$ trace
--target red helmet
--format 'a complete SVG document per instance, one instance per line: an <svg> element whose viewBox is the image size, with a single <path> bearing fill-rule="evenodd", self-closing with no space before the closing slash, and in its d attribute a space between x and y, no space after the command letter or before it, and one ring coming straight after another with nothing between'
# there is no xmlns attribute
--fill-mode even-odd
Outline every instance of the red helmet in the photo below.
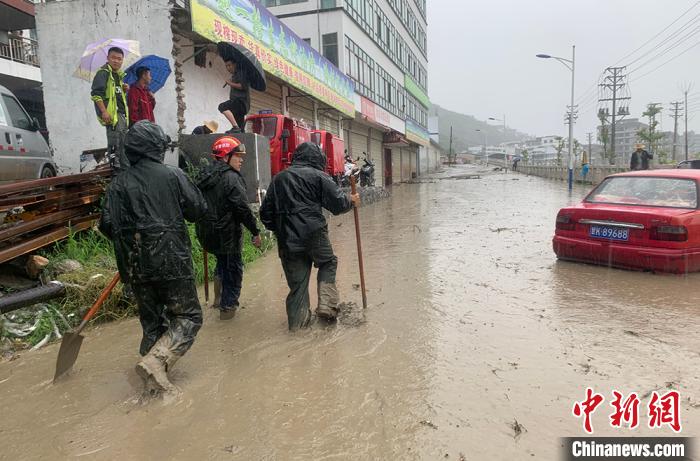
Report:
<svg viewBox="0 0 700 461"><path fill-rule="evenodd" d="M232 153L243 144L237 139L231 136L224 136L219 138L213 143L212 148L212 153L215 157L219 158L223 158Z"/></svg>

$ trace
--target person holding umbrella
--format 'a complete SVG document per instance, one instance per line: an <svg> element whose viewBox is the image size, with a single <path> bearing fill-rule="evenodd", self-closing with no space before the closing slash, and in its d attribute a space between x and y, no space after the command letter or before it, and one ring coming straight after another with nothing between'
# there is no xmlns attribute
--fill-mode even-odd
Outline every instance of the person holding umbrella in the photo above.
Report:
<svg viewBox="0 0 700 461"><path fill-rule="evenodd" d="M155 120L153 111L156 104L154 94L150 91L149 86L152 80L151 70L147 67L141 66L136 69L137 81L130 86L127 99L128 103L129 117L130 121L129 125L130 127L140 120L146 120L155 123Z"/></svg>
<svg viewBox="0 0 700 461"><path fill-rule="evenodd" d="M225 81L224 87L230 87L230 96L228 100L220 104L218 108L231 124L232 128L226 133L233 133L242 132L244 128L245 117L250 107L250 88L262 92L266 90L266 84L265 73L261 64L254 53L240 44L220 41L217 45L217 52L226 64L227 71L231 73L231 79Z"/></svg>
<svg viewBox="0 0 700 461"><path fill-rule="evenodd" d="M107 63L98 69L92 82L91 98L94 103L98 121L106 128L108 152L114 153L113 168L117 171L128 167L129 163L124 151L124 141L128 128L128 107L125 94L129 87L123 81L125 74L121 69L124 58L124 51L120 48L115 46L108 49Z"/></svg>
<svg viewBox="0 0 700 461"><path fill-rule="evenodd" d="M225 61L227 71L231 74L231 78L225 81L225 85L230 87L230 92L229 99L218 106L218 110L225 116L233 127L225 133L239 133L243 131L245 121L245 117L250 107L250 86L246 75L236 61L231 58Z"/></svg>

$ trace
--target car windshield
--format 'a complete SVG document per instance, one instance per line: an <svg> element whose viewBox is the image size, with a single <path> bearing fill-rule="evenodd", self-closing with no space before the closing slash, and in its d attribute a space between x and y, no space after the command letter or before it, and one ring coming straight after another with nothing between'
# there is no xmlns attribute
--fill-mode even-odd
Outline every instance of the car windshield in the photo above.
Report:
<svg viewBox="0 0 700 461"><path fill-rule="evenodd" d="M586 202L593 203L604 203L629 205L680 208L697 208L697 191L696 182L691 179L665 178L659 177L612 177L605 180L587 197Z"/></svg>
<svg viewBox="0 0 700 461"><path fill-rule="evenodd" d="M265 117L261 118L254 118L247 121L246 126L245 133L255 133L260 135L265 136L269 139L271 139L275 136L276 132L277 119L274 117Z"/></svg>

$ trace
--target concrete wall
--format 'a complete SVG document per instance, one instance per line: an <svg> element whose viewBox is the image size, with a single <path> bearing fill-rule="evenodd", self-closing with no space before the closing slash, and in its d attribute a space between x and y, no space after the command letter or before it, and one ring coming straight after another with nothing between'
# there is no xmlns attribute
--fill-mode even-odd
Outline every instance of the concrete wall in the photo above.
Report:
<svg viewBox="0 0 700 461"><path fill-rule="evenodd" d="M568 167L542 166L532 166L522 165L521 161L518 167L518 172L530 175L538 176L551 179L556 179L564 181L568 180ZM590 169L585 182L596 184L600 183L606 176L616 173L628 171L628 169L611 166L593 166ZM574 181L579 182L583 181L580 168L574 169Z"/></svg>
<svg viewBox="0 0 700 461"><path fill-rule="evenodd" d="M80 154L84 149L107 147L105 128L98 123L90 96L91 83L76 78L72 75L87 44L109 37L140 40L142 55L154 54L171 59L173 48L168 0L78 0L36 4L36 19L47 126L50 133L58 164L62 174L79 171ZM156 95L155 119L171 137L176 138L177 130L177 108L174 79L172 75L165 86ZM165 159L169 163L176 164L176 155L169 152Z"/></svg>

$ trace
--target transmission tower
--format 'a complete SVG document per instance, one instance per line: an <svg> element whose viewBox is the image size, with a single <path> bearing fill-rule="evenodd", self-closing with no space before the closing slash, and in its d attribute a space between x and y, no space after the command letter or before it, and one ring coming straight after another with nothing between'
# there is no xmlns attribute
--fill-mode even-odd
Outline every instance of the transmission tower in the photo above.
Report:
<svg viewBox="0 0 700 461"><path fill-rule="evenodd" d="M671 102L670 104L672 107L672 112L671 116L674 120L673 142L672 149L672 158L674 163L677 163L677 150L678 128L678 119L683 115L681 106L683 106L683 102Z"/></svg>
<svg viewBox="0 0 700 461"><path fill-rule="evenodd" d="M599 85L601 89L601 97L599 101L606 108L601 108L600 111L605 111L606 117L610 116L611 134L611 138L610 163L613 164L616 158L616 122L629 115L629 101L631 98L627 81L626 66L608 67L605 71L605 75L602 81ZM607 109L607 102L612 104L611 111Z"/></svg>

